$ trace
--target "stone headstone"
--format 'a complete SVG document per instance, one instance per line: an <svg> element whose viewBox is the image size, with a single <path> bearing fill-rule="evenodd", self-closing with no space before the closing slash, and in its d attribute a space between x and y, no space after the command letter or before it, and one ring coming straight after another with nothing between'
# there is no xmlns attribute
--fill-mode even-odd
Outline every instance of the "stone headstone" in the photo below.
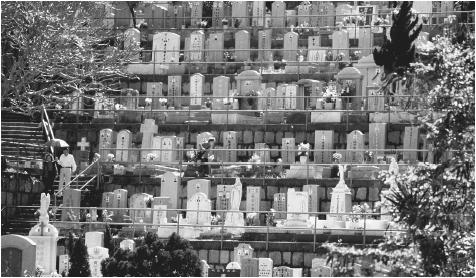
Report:
<svg viewBox="0 0 476 278"><path fill-rule="evenodd" d="M365 96L369 95L368 87L371 86L374 90L380 89L381 75L383 71L380 67L376 65L372 54L360 58L358 62L353 64L355 68L359 70L362 75L362 80L361 84L362 95ZM382 105L382 110L384 106L385 98L380 98L378 103ZM370 99L367 101L370 102Z"/></svg>
<svg viewBox="0 0 476 278"><path fill-rule="evenodd" d="M122 130L117 133L116 149L116 161L122 162L126 162L130 161L130 157L129 154L130 150L128 149L132 148L132 136L130 131L128 130Z"/></svg>
<svg viewBox="0 0 476 278"><path fill-rule="evenodd" d="M258 258L258 276L261 277L272 277L273 261L271 258Z"/></svg>
<svg viewBox="0 0 476 278"><path fill-rule="evenodd" d="M203 14L203 2L199 1L193 1L189 3L190 5L191 13L190 11L191 17L191 26L193 27L197 27L201 23Z"/></svg>
<svg viewBox="0 0 476 278"><path fill-rule="evenodd" d="M189 57L190 61L195 62L200 62L204 60L203 52L205 48L205 35L203 31L199 30L200 31L195 31L191 33L190 38L190 48ZM197 2L193 2L191 3L195 3Z"/></svg>
<svg viewBox="0 0 476 278"><path fill-rule="evenodd" d="M303 25L306 26L310 26L310 20L309 16L311 12L311 5L308 1L308 4L302 3L298 6L298 24L299 26Z"/></svg>
<svg viewBox="0 0 476 278"><path fill-rule="evenodd" d="M181 177L180 173L176 172L168 172L164 174L163 174L161 178L161 191L160 196L165 196L170 197L170 204L169 209L178 209L179 207L179 198L181 190Z"/></svg>
<svg viewBox="0 0 476 278"><path fill-rule="evenodd" d="M232 16L233 20L241 22L240 23L238 27L248 27L249 25L248 10L247 4L249 3L246 1L233 1L232 4ZM235 26L234 22L232 26Z"/></svg>
<svg viewBox="0 0 476 278"><path fill-rule="evenodd" d="M224 162L236 162L237 160L237 132L233 131L226 131L222 133L222 139L224 152L223 159Z"/></svg>
<svg viewBox="0 0 476 278"><path fill-rule="evenodd" d="M272 10L271 8L272 15L271 24L275 33L277 31L281 29L275 27L283 27L284 29L285 23L285 12L286 6L285 2L281 1L274 1L272 4Z"/></svg>
<svg viewBox="0 0 476 278"><path fill-rule="evenodd" d="M31 239L25 236L13 234L1 235L1 270L2 276L9 277L19 277L24 276L25 271L34 276L37 259L37 244Z"/></svg>
<svg viewBox="0 0 476 278"><path fill-rule="evenodd" d="M326 259L318 258L314 258L312 261L311 273L311 277L331 277L332 275L332 269L331 267L326 265Z"/></svg>
<svg viewBox="0 0 476 278"><path fill-rule="evenodd" d="M219 76L214 78L213 79L213 97L216 98L225 98L229 97L230 82L230 78L225 76Z"/></svg>
<svg viewBox="0 0 476 278"><path fill-rule="evenodd" d="M318 1L320 2L314 2L313 5L313 10L312 14L316 14L318 15L317 20L317 25L321 27L330 26L335 26L335 19L336 11L333 3L331 2L324 2Z"/></svg>
<svg viewBox="0 0 476 278"><path fill-rule="evenodd" d="M263 91L262 98L263 96L261 103L264 103L261 105L262 109L263 110L275 110L277 109L276 100L276 90L273 88L267 88Z"/></svg>
<svg viewBox="0 0 476 278"><path fill-rule="evenodd" d="M244 221L243 213L234 211L240 211L240 207L242 195L242 187L241 182L237 178L237 182L229 187L230 188L229 195L230 195L229 202L229 212L226 212L225 217L225 221L224 225L227 227L226 230L234 234L238 234L243 232L243 229L238 227L244 227L245 224Z"/></svg>
<svg viewBox="0 0 476 278"><path fill-rule="evenodd" d="M197 135L197 143L196 147L199 148L199 145L205 143L206 143L211 139L215 139L216 142L216 138L215 137L212 133L208 132L203 132Z"/></svg>
<svg viewBox="0 0 476 278"><path fill-rule="evenodd" d="M416 151L418 148L419 128L416 126L407 126L405 128L403 144L403 149L406 150L414 150L412 151L404 151L403 154L403 159L404 161L408 161L408 160L412 162L416 161L418 157L418 151Z"/></svg>
<svg viewBox="0 0 476 278"><path fill-rule="evenodd" d="M147 96L153 97L152 98L152 103L151 105L153 110L163 109L162 108L162 106L160 102L160 98L158 97L163 97L163 83L161 82L147 82Z"/></svg>
<svg viewBox="0 0 476 278"><path fill-rule="evenodd" d="M209 276L208 272L209 274L209 268L210 268L208 264L205 260L201 260L200 262L201 272L201 277L207 277Z"/></svg>
<svg viewBox="0 0 476 278"><path fill-rule="evenodd" d="M177 155L178 151L176 150L177 148L177 137L175 136L162 136L161 138L160 159L161 162L170 163L177 161Z"/></svg>
<svg viewBox="0 0 476 278"><path fill-rule="evenodd" d="M124 50L134 53L131 57L131 61L134 62L139 62L139 53L138 51L140 47L140 32L138 29L134 28L130 28L125 31L124 36Z"/></svg>
<svg viewBox="0 0 476 278"><path fill-rule="evenodd" d="M147 160L147 155L153 151L149 149L151 149L153 145L152 143L154 134L158 132L158 127L155 123L155 119L144 119L144 123L142 125L141 123L140 132L142 132L141 158L142 162Z"/></svg>
<svg viewBox="0 0 476 278"><path fill-rule="evenodd" d="M176 64L179 62L180 48L180 35L170 32L159 32L153 36L153 49L154 53L153 58L154 56L153 63L161 64L167 68L172 64Z"/></svg>
<svg viewBox="0 0 476 278"><path fill-rule="evenodd" d="M332 163L332 157L333 151L326 151L332 149L333 149L334 141L334 130L315 130L315 139L314 150L315 148L314 157L314 162L320 164L328 164Z"/></svg>
<svg viewBox="0 0 476 278"><path fill-rule="evenodd" d="M102 200L101 207L106 208L113 208L114 194L113 192L104 192L102 195Z"/></svg>
<svg viewBox="0 0 476 278"><path fill-rule="evenodd" d="M212 13L212 27L217 28L222 28L223 26L222 20L224 17L224 6L223 2L215 1L213 2Z"/></svg>
<svg viewBox="0 0 476 278"><path fill-rule="evenodd" d="M370 123L369 126L369 151L373 151L375 160L376 161L377 156L382 156L384 152L383 150L386 148L387 136L387 124L385 123Z"/></svg>
<svg viewBox="0 0 476 278"><path fill-rule="evenodd" d="M276 104L276 108L279 109L285 109L285 102L286 92L286 88L288 84L279 84L276 91L276 100L275 98Z"/></svg>
<svg viewBox="0 0 476 278"><path fill-rule="evenodd" d="M101 161L107 161L108 159L108 154L113 153L113 143L116 139L116 134L111 130L113 129L103 129L100 131L99 142L99 152L101 157L100 158Z"/></svg>
<svg viewBox="0 0 476 278"><path fill-rule="evenodd" d="M252 14L253 14L252 21L252 26L264 27L265 6L265 2L263 1L253 1L253 5Z"/></svg>
<svg viewBox="0 0 476 278"><path fill-rule="evenodd" d="M126 212L128 191L124 189L117 189L113 191L113 208L115 208L114 212L113 210L114 215L118 217L122 217Z"/></svg>
<svg viewBox="0 0 476 278"><path fill-rule="evenodd" d="M64 221L71 221L73 220L69 220L69 216L67 215L75 215L73 216L77 218L76 219L75 221L79 221L80 215L80 211L79 207L81 207L81 190L77 189L74 189L68 188L63 191L63 207L67 208L68 207L77 207L73 209L62 209L61 212L61 220Z"/></svg>
<svg viewBox="0 0 476 278"><path fill-rule="evenodd" d="M261 60L266 61L271 61L273 60L271 48L272 36L272 30L268 29L264 30L260 30L258 33L258 50L259 48L258 55L258 60L261 61Z"/></svg>
<svg viewBox="0 0 476 278"><path fill-rule="evenodd" d="M65 254L61 255L59 255L58 264L58 274L62 275L64 278L69 273L70 265L70 260L69 255ZM64 272L64 276L63 274Z"/></svg>
<svg viewBox="0 0 476 278"><path fill-rule="evenodd" d="M130 250L131 252L133 251L135 247L135 243L134 240L130 239L126 239L120 242L120 248L123 250Z"/></svg>
<svg viewBox="0 0 476 278"><path fill-rule="evenodd" d="M248 244L244 243L240 243L237 247L234 248L234 254L233 259L234 261L239 263L241 267L242 269L243 267L240 261L244 258L252 258L254 249Z"/></svg>
<svg viewBox="0 0 476 278"><path fill-rule="evenodd" d="M247 95L251 92L253 91L257 92L261 90L261 81L262 77L261 76L258 72L251 70L247 70L242 72L237 76L236 75L235 79L237 83L237 91L238 95L243 96Z"/></svg>
<svg viewBox="0 0 476 278"><path fill-rule="evenodd" d="M109 258L109 249L102 247L94 247L92 248L88 248L89 260L90 269L91 273L91 277L102 277L101 266L101 262L105 259Z"/></svg>
<svg viewBox="0 0 476 278"><path fill-rule="evenodd" d="M309 207L309 212L319 212L320 205L320 201L319 190L318 191L319 185L311 184L305 184L307 185L303 185L303 192L307 192L309 197L309 202L308 209Z"/></svg>
<svg viewBox="0 0 476 278"><path fill-rule="evenodd" d="M257 186L247 186L246 189L247 190L246 197L246 210L248 213L254 211L260 211L260 207L261 199L260 200L261 192L261 187Z"/></svg>
<svg viewBox="0 0 476 278"><path fill-rule="evenodd" d="M220 33L216 32L218 33L211 33L207 41L207 62L223 62L224 60L224 33L220 32Z"/></svg>
<svg viewBox="0 0 476 278"><path fill-rule="evenodd" d="M273 277L302 277L302 268L292 268L285 266L281 266L277 267L274 267L273 270Z"/></svg>
<svg viewBox="0 0 476 278"><path fill-rule="evenodd" d="M142 221L142 222L147 223L151 223L152 221L152 216L150 210L147 210L148 206L148 202L151 202L153 197L152 195L144 193L138 193L132 195L129 200L129 208L133 209L135 210L130 210L130 216L133 221L133 222L138 223ZM144 210L136 210L136 209L144 208Z"/></svg>
<svg viewBox="0 0 476 278"><path fill-rule="evenodd" d="M190 108L193 109L201 109L202 105L203 92L205 81L205 76L199 73L195 74L190 77Z"/></svg>
<svg viewBox="0 0 476 278"><path fill-rule="evenodd" d="M275 193L273 197L273 209L274 209L279 212L275 214L275 219L286 219L287 203L286 193Z"/></svg>
<svg viewBox="0 0 476 278"><path fill-rule="evenodd" d="M373 45L373 34L371 30L371 28L359 28L358 39L358 46L362 56L366 56L371 54Z"/></svg>
<svg viewBox="0 0 476 278"><path fill-rule="evenodd" d="M203 193L209 198L211 198L211 182L210 180L202 179L195 179L187 181L187 199L190 199L194 194L199 193Z"/></svg>
<svg viewBox="0 0 476 278"><path fill-rule="evenodd" d="M341 53L345 54L344 60L348 60L349 58L349 34L347 30L337 30L339 31L334 31L332 35L332 43L333 55L334 59Z"/></svg>
<svg viewBox="0 0 476 278"><path fill-rule="evenodd" d="M384 111L385 109L385 100L383 92L379 87L369 87L371 86L367 87L368 103L368 108L369 112L375 112Z"/></svg>
<svg viewBox="0 0 476 278"><path fill-rule="evenodd" d="M181 109L182 103L182 97L181 99L182 93L182 76L168 76L168 96L167 94L168 103L176 109L178 110Z"/></svg>
<svg viewBox="0 0 476 278"><path fill-rule="evenodd" d="M289 110L304 109L304 98L303 98L298 95L299 93L298 85L294 84L289 84L287 85L286 86L285 93L284 106L286 110Z"/></svg>
<svg viewBox="0 0 476 278"><path fill-rule="evenodd" d="M258 277L259 271L259 259L257 258L242 258L241 261L241 268L240 277Z"/></svg>
<svg viewBox="0 0 476 278"><path fill-rule="evenodd" d="M287 61L297 61L298 44L299 36L296 32L289 32L284 35L284 38L283 59Z"/></svg>
<svg viewBox="0 0 476 278"><path fill-rule="evenodd" d="M296 148L295 139L293 138L282 138L281 154L282 160L284 164L294 164L295 160L296 152Z"/></svg>
<svg viewBox="0 0 476 278"><path fill-rule="evenodd" d="M86 232L85 235L85 244L87 248L102 247L104 246L104 233L102 232L98 232L95 231L91 232Z"/></svg>
<svg viewBox="0 0 476 278"><path fill-rule="evenodd" d="M166 224L168 223L167 212L167 205L152 205L153 212L152 213L152 224L157 225L161 225Z"/></svg>
<svg viewBox="0 0 476 278"><path fill-rule="evenodd" d="M308 39L308 61L313 62L315 62L320 61L319 56L319 49L321 49L320 42L320 36L309 36Z"/></svg>
<svg viewBox="0 0 476 278"><path fill-rule="evenodd" d="M246 61L250 60L250 34L247 30L242 30L235 33L235 61Z"/></svg>
<svg viewBox="0 0 476 278"><path fill-rule="evenodd" d="M168 7L167 14L166 18L168 19L168 28L172 28L176 29L183 28L182 26L184 26L185 22L185 10L184 6L175 4L173 5L169 5Z"/></svg>
<svg viewBox="0 0 476 278"><path fill-rule="evenodd" d="M264 143L256 143L255 145L255 149L257 149L255 152L260 158L261 163L268 163L271 161L270 156L270 150L268 146Z"/></svg>
<svg viewBox="0 0 476 278"><path fill-rule="evenodd" d="M95 99L94 114L94 118L99 119L114 119L115 115L114 110L114 98L109 98L104 96L104 94L100 93L96 93L94 99Z"/></svg>
<svg viewBox="0 0 476 278"><path fill-rule="evenodd" d="M355 130L353 131L347 135L347 149L345 162L359 163L359 164L363 163L364 157L364 135L361 131ZM353 151L356 150L358 151Z"/></svg>
<svg viewBox="0 0 476 278"><path fill-rule="evenodd" d="M187 200L187 224L198 225L210 225L211 221L211 202L204 193L199 192L194 194L191 198Z"/></svg>
<svg viewBox="0 0 476 278"><path fill-rule="evenodd" d="M167 209L169 208L171 200L171 198L167 196L163 196L161 197L154 197L152 200L152 208L155 209L160 209L158 210L153 212L153 224L162 223L160 222L163 216L164 210L164 208ZM172 211L165 211L165 215L166 219L170 218L177 215L176 212ZM155 221L158 220L160 221Z"/></svg>
<svg viewBox="0 0 476 278"><path fill-rule="evenodd" d="M286 225L294 227L299 226L306 226L309 215L307 214L294 214L290 212L300 213L305 212L309 212L309 197L308 192L297 192L292 188L288 188L287 197L287 213L288 211Z"/></svg>
<svg viewBox="0 0 476 278"><path fill-rule="evenodd" d="M230 185L219 185L221 184L217 185L217 193L216 206L216 210L229 210L230 208L231 189L232 189ZM222 211L218 211L216 214L223 218L223 216L226 214Z"/></svg>

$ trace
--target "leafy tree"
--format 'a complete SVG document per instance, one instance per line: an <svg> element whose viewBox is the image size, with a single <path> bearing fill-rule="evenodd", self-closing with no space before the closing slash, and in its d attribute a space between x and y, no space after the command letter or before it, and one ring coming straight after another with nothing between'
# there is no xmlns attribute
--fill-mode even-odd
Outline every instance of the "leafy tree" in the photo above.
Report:
<svg viewBox="0 0 476 278"><path fill-rule="evenodd" d="M87 277L91 276L90 268L88 258L89 258L88 251L83 238L79 238L74 245L72 253L70 257L70 269L68 275L70 277Z"/></svg>
<svg viewBox="0 0 476 278"><path fill-rule="evenodd" d="M418 25L418 19L412 11L412 2L403 1L397 14L395 12L392 16L393 23L390 32L390 41L385 34L383 45L378 49L374 49L373 56L376 64L384 67L384 77L388 77L391 73L395 73L402 77L405 71L415 59L415 48L414 41L418 36L422 28L421 24Z"/></svg>
<svg viewBox="0 0 476 278"><path fill-rule="evenodd" d="M199 257L193 251L192 247L188 241L173 233L166 242L160 241L155 233L147 233L143 240L138 245L133 252L126 250L118 249L112 257L105 260L101 263L102 272L104 276L162 276L171 277L200 276L201 270Z"/></svg>
<svg viewBox="0 0 476 278"><path fill-rule="evenodd" d="M109 256L111 256L113 255L115 250L115 246L113 241L111 229L108 223L106 223L106 226L104 236L104 247L109 249Z"/></svg>
<svg viewBox="0 0 476 278"><path fill-rule="evenodd" d="M99 2L67 2L20 2L1 2L2 14L1 30L2 56L2 107L8 107L15 111L29 113L37 104L54 102L64 106L70 99L64 96L76 91L92 95L96 92L111 93L116 93L120 91L120 78L131 77L126 73L125 66L135 53L130 51L117 51L122 46L123 38L122 34L116 34L106 28L104 21L106 15L103 3Z"/></svg>
<svg viewBox="0 0 476 278"><path fill-rule="evenodd" d="M403 73L402 78L409 80L413 89L421 100L419 104L422 111L419 116L420 126L426 133L426 141L434 146L435 164L420 164L409 168L407 172L393 177L386 172L382 172L382 180L392 185L390 192L385 198L392 204L394 220L399 227L406 230L406 235L386 238L377 248L356 249L332 244L326 245L330 251L330 261L334 261L339 268L337 273L345 273L349 268L349 263L342 263L345 258L352 257L354 262L366 255L378 260L386 260L391 270L390 276L406 275L441 276L475 276L475 228L474 137L475 115L474 74L474 31L458 22L454 22L455 27L442 37L437 36L433 41L431 48ZM471 31L462 35L461 30Z"/></svg>

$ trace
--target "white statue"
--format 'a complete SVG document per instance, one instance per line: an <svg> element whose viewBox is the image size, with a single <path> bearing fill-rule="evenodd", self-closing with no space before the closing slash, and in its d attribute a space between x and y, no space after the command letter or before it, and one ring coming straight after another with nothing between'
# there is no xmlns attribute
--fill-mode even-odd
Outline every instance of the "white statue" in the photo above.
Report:
<svg viewBox="0 0 476 278"><path fill-rule="evenodd" d="M50 203L50 195L48 194L42 193L41 196L40 206L39 213L40 213L39 220L40 223L47 224L49 223L49 217L48 210Z"/></svg>
<svg viewBox="0 0 476 278"><path fill-rule="evenodd" d="M339 167L339 176L340 178L339 183L341 183L342 181L342 183L346 182L344 180L345 170L347 165L341 165L337 166Z"/></svg>
<svg viewBox="0 0 476 278"><path fill-rule="evenodd" d="M399 168L398 163L397 163L395 158L393 157L392 156L391 161L389 168L389 173L395 175L399 174Z"/></svg>

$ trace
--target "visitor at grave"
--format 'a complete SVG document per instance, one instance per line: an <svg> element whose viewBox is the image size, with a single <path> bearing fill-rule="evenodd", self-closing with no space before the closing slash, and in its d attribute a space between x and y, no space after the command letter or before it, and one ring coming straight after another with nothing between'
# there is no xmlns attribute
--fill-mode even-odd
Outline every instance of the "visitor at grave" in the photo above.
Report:
<svg viewBox="0 0 476 278"><path fill-rule="evenodd" d="M56 163L52 154L48 153L45 156L43 165L43 169L42 180L45 187L45 193L49 194L52 196L54 193L54 181L56 177L57 173L57 167Z"/></svg>
<svg viewBox="0 0 476 278"><path fill-rule="evenodd" d="M215 141L213 137L206 142L199 144L199 149L197 155L197 162L199 165L199 174L202 176L208 175L210 173L210 169L209 165L205 164L209 161L209 159L213 160L213 156L211 152L213 148Z"/></svg>
<svg viewBox="0 0 476 278"><path fill-rule="evenodd" d="M305 140L299 144L298 149L298 157L303 157L303 156L307 158L308 157L309 157L310 144L309 143L307 140Z"/></svg>
<svg viewBox="0 0 476 278"><path fill-rule="evenodd" d="M74 158L73 155L69 154L69 148L64 148L63 153L57 161L58 163L61 167L60 173L59 192L58 196L62 196L62 191L65 186L71 182L71 176L76 170L76 163Z"/></svg>

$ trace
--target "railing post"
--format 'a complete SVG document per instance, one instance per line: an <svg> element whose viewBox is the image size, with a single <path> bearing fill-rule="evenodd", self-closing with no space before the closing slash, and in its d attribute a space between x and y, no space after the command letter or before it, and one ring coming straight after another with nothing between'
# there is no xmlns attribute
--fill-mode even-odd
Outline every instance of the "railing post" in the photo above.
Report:
<svg viewBox="0 0 476 278"><path fill-rule="evenodd" d="M366 220L367 216L368 215L364 214L364 225L363 229L364 227L363 232L363 245L365 248L366 244Z"/></svg>
<svg viewBox="0 0 476 278"><path fill-rule="evenodd" d="M180 231L180 211L178 210L176 211L177 219L177 235L179 235Z"/></svg>
<svg viewBox="0 0 476 278"><path fill-rule="evenodd" d="M315 215L314 224L314 228L313 243L313 251L315 254L316 250L316 238L317 234L316 236L317 224L317 219L318 215L316 213Z"/></svg>
<svg viewBox="0 0 476 278"><path fill-rule="evenodd" d="M220 235L221 233L220 246L220 250L223 250L223 241L224 225L225 221L223 218L221 230Z"/></svg>

